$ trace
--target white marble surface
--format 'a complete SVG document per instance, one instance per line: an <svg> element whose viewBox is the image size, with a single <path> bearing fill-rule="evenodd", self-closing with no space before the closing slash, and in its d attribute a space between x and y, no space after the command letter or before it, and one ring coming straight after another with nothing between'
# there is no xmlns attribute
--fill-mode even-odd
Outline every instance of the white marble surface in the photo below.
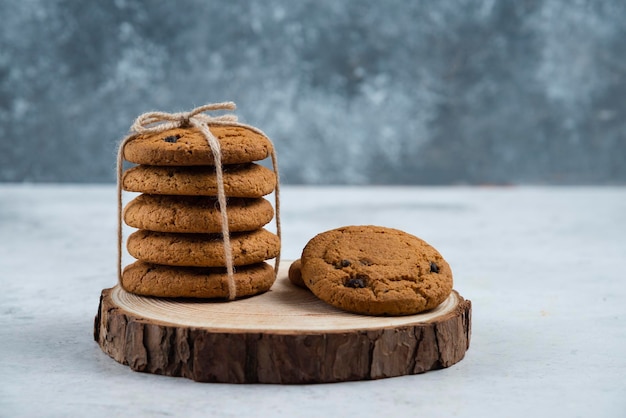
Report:
<svg viewBox="0 0 626 418"><path fill-rule="evenodd" d="M354 416L606 417L626 417L626 188L325 188L283 187L282 200L284 259L296 258L307 241L318 232L347 224L376 224L399 228L423 238L439 249L454 269L456 290L473 302L473 335L466 358L451 368L419 375L373 381L299 386L204 384L185 379L137 373L107 357L93 340L92 329L101 289L115 284L115 194L113 186L0 185L0 417L132 416L137 417L171 416L200 417L280 416L291 417Z"/></svg>

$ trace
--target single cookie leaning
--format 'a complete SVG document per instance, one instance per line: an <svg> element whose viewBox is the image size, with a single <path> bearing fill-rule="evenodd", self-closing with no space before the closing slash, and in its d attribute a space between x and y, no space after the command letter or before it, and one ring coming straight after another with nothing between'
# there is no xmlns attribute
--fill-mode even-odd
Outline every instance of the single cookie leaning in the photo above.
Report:
<svg viewBox="0 0 626 418"><path fill-rule="evenodd" d="M177 128L158 133L140 134L127 143L124 148L124 159L137 164L167 166L215 165L213 154L204 135L196 128ZM222 159L222 164L236 164L262 160L269 156L272 149L272 144L266 137L250 129L237 126L209 126L209 129L219 142Z"/></svg>
<svg viewBox="0 0 626 418"><path fill-rule="evenodd" d="M140 165L126 170L123 175L122 182L123 189L127 191L154 194L200 196L218 196L217 181L214 166L167 167ZM229 197L245 197L250 198L261 197L273 192L276 185L276 176L273 171L263 166L253 163L247 164L223 166L223 181L225 194Z"/></svg>
<svg viewBox="0 0 626 418"><path fill-rule="evenodd" d="M134 257L145 262L173 266L222 267L226 265L223 240L221 234L191 234L169 233L140 230L130 234L127 243L128 252ZM276 257L280 250L280 241L278 236L264 229L254 231L233 233L230 236L233 266L239 266L258 263Z"/></svg>
<svg viewBox="0 0 626 418"><path fill-rule="evenodd" d="M125 267L122 274L121 285L128 292L144 296L165 297L208 298L225 298L229 296L227 274L224 268L173 267L158 265L138 261ZM252 296L269 290L275 279L274 270L268 263L259 263L238 268L234 274L234 279L238 297Z"/></svg>
<svg viewBox="0 0 626 418"><path fill-rule="evenodd" d="M313 238L304 248L301 259L301 275L307 286L317 297L334 306L350 312L373 315L410 315L434 308L444 301L451 293L453 282L451 269L439 252L423 240L400 230L375 226L347 226L322 233Z"/></svg>
<svg viewBox="0 0 626 418"><path fill-rule="evenodd" d="M141 194L126 205L123 216L126 224L135 228L163 232L194 233L221 233L221 215L217 201L215 197L154 195ZM229 231L234 232L255 230L261 228L272 220L274 213L271 203L263 198L229 198L227 204Z"/></svg>

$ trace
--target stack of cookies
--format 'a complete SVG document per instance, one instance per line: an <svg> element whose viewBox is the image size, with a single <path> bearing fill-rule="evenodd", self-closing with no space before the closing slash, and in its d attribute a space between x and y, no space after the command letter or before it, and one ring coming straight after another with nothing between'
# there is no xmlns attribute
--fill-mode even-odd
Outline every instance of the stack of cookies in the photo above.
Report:
<svg viewBox="0 0 626 418"><path fill-rule="evenodd" d="M124 172L121 181L122 190L141 193L126 205L123 212L124 223L138 229L127 238L127 250L137 261L125 267L121 277L121 285L126 291L141 295L161 297L229 298L228 278L225 255L214 157L205 137L197 128L172 128L159 133L138 134L124 145L123 154L124 159L137 165ZM277 257L280 251L280 238L263 227L275 217L271 203L262 197L274 192L277 179L273 171L255 162L267 158L272 151L272 144L265 136L244 126L219 126L208 127L221 147L224 192L227 198L227 213L237 298L266 292L273 284L275 277L274 268L264 261Z"/></svg>

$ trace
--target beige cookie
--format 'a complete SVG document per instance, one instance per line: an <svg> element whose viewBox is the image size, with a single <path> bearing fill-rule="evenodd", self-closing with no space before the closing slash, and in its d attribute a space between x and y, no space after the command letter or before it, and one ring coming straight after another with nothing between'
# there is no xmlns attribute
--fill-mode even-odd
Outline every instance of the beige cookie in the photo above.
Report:
<svg viewBox="0 0 626 418"><path fill-rule="evenodd" d="M414 314L434 308L444 301L451 293L453 282L452 273L450 267L437 250L421 239L400 230L375 226L347 226L322 233L313 238L304 248L301 259L301 274L306 285L317 297L338 308L352 312L373 315L405 315Z"/></svg>
<svg viewBox="0 0 626 418"><path fill-rule="evenodd" d="M222 234L191 234L169 233L140 230L130 234L127 243L128 252L134 257L140 260L151 263L174 266L221 267L226 266ZM278 236L264 229L260 229L255 231L234 233L230 235L233 264L237 266L252 264L275 258L280 250L280 242Z"/></svg>
<svg viewBox="0 0 626 418"><path fill-rule="evenodd" d="M141 134L129 141L124 148L124 158L129 161L138 164L165 166L215 165L213 154L204 135L196 128L189 128L176 128L159 133ZM210 126L209 129L219 142L222 158L222 164L236 164L262 160L269 156L272 149L272 144L265 136L244 127L232 126Z"/></svg>
<svg viewBox="0 0 626 418"><path fill-rule="evenodd" d="M152 264L138 261L124 268L121 283L123 288L128 292L144 296L194 298L229 298L228 275L224 268L174 267ZM235 272L233 277L235 281L237 297L251 296L269 290L275 279L274 269L267 263L256 264L238 267Z"/></svg>
<svg viewBox="0 0 626 418"><path fill-rule="evenodd" d="M221 233L222 218L216 198L200 196L178 196L141 194L127 204L124 210L124 220L126 224L135 228L163 232L194 233ZM272 220L274 213L272 206L268 201L262 198L229 198L227 202L227 211L229 228L230 232L257 230L267 224Z"/></svg>
<svg viewBox="0 0 626 418"><path fill-rule="evenodd" d="M217 182L214 166L166 167L139 165L125 171L122 178L123 190L151 194L180 195L195 196L217 196ZM238 197L255 198L264 196L271 193L276 185L276 177L273 171L263 166L254 163L223 166L223 178L225 194L230 197Z"/></svg>

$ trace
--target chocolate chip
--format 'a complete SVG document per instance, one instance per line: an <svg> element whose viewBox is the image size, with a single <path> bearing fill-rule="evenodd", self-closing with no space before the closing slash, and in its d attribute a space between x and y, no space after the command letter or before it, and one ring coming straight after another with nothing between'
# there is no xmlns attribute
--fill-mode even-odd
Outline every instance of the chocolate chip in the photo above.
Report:
<svg viewBox="0 0 626 418"><path fill-rule="evenodd" d="M355 278L352 278L348 280L345 284L346 287L357 288L363 288L365 287L365 283L363 279L359 277Z"/></svg>
<svg viewBox="0 0 626 418"><path fill-rule="evenodd" d="M179 135L171 135L173 136L168 136L164 138L163 137L163 141L170 143L176 143L177 141L180 137Z"/></svg>
<svg viewBox="0 0 626 418"><path fill-rule="evenodd" d="M348 267L352 264L351 263L349 260L345 259L343 259L334 266L339 269L339 268L343 268Z"/></svg>
<svg viewBox="0 0 626 418"><path fill-rule="evenodd" d="M439 273L439 268L434 262L430 262L430 272L437 273Z"/></svg>

